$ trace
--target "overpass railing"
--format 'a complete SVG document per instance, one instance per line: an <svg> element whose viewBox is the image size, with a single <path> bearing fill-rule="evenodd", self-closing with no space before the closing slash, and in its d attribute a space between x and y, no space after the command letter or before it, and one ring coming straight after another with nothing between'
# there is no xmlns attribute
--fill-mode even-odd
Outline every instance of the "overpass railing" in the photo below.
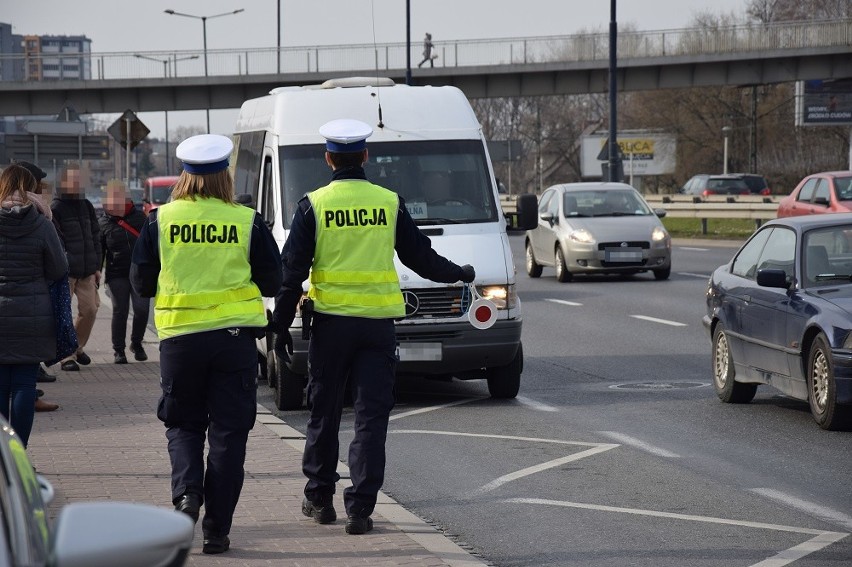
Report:
<svg viewBox="0 0 852 567"><path fill-rule="evenodd" d="M374 45L351 45L213 50L151 51L144 52L4 54L0 56L0 80L17 82L68 79L100 80L121 79L160 79L214 76L233 76L287 73L318 73L402 69L406 67L406 43L386 43ZM618 56L621 61L648 58L693 57L848 46L852 45L852 19L846 20L740 25L652 31L620 31L618 37ZM608 32L559 36L450 41L437 41L433 50L438 55L434 65L441 67L463 67L568 62L604 61L608 59ZM411 45L411 60L414 64L420 60L421 45Z"/></svg>

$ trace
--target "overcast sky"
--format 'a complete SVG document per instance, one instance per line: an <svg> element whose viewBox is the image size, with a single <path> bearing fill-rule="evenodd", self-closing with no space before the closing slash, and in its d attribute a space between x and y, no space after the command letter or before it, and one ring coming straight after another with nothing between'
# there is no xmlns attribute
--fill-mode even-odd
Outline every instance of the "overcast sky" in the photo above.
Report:
<svg viewBox="0 0 852 567"><path fill-rule="evenodd" d="M164 14L165 9L207 17L207 49L274 47L278 44L277 15L279 4L281 11L281 46L298 46L372 43L375 26L375 41L379 43L406 41L406 0L0 0L0 22L12 24L13 33L24 35L84 35L92 39L92 52L140 51L199 49L203 46L202 20ZM411 40L418 44L427 30L437 45L443 40L563 35L587 31L606 31L610 20L610 2L603 0L409 0L411 9ZM697 13L743 14L748 0L619 0L617 7L618 27L629 26L639 30L655 30L687 27ZM236 110L211 111L212 132L230 135L236 116ZM168 113L170 130L181 124L205 125L204 111ZM151 135L161 137L164 133L164 113L140 113L139 117L152 131ZM243 13L208 19L214 15L230 12L243 8Z"/></svg>

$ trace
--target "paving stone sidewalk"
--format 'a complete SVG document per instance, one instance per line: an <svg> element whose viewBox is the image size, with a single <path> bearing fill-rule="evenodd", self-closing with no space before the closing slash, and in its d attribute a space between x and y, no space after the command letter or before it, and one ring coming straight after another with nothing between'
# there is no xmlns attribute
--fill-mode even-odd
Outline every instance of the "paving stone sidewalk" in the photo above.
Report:
<svg viewBox="0 0 852 567"><path fill-rule="evenodd" d="M81 367L81 372L64 372L56 365L48 370L59 378L55 383L38 384L47 393L43 399L61 404L60 410L49 413L37 413L28 451L34 466L55 486L56 498L48 511L54 519L62 506L76 501L111 500L144 503L170 508L170 469L163 424L156 419L155 410L159 392L159 356L156 335L149 329L144 343L149 360L121 365L113 364L110 336L110 301L102 292L102 305L86 352L92 357L92 365ZM301 514L302 489L305 481L300 469L304 436L259 405L257 422L249 438L245 482L230 536L232 550L222 555L202 555L200 521L187 565L196 566L459 566L486 565L382 493L374 516L375 530L363 536L346 535L341 518L333 525L319 525ZM335 496L335 507L341 517L343 480ZM342 477L348 474L344 465L340 465Z"/></svg>

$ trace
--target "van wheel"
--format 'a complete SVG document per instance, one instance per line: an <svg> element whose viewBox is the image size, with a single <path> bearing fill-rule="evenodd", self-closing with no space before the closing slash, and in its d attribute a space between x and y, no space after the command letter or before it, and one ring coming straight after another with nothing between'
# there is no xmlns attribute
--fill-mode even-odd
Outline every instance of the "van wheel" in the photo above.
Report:
<svg viewBox="0 0 852 567"><path fill-rule="evenodd" d="M258 351L257 355L258 363L258 382L271 386L273 385L269 380L268 375L269 377L267 358L265 357Z"/></svg>
<svg viewBox="0 0 852 567"><path fill-rule="evenodd" d="M555 253L556 280L560 282L568 282L572 280L573 276L567 267L563 251L562 252L561 246L557 246Z"/></svg>
<svg viewBox="0 0 852 567"><path fill-rule="evenodd" d="M656 280L666 280L670 277L671 271L671 266L661 269L656 269L652 271Z"/></svg>
<svg viewBox="0 0 852 567"><path fill-rule="evenodd" d="M543 267L536 263L531 244L528 240L525 249L525 261L527 274L532 278L537 278L541 276Z"/></svg>
<svg viewBox="0 0 852 567"><path fill-rule="evenodd" d="M296 410L301 408L303 403L305 382L305 377L290 370L288 366L271 350L267 353L269 379L274 385L275 390L274 395L274 399L277 409L284 411L289 410Z"/></svg>
<svg viewBox="0 0 852 567"><path fill-rule="evenodd" d="M523 369L523 349L522 344L519 344L517 352L514 358L508 365L499 367L487 368L485 372L489 393L492 398L505 399L511 399L516 397L519 391L520 383L520 379Z"/></svg>

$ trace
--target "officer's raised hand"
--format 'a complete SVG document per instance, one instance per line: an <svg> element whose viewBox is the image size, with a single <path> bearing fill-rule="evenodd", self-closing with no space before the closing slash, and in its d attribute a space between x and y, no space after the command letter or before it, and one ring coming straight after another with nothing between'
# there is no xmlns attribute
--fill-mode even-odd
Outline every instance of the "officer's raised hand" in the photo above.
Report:
<svg viewBox="0 0 852 567"><path fill-rule="evenodd" d="M274 349L277 356L286 362L290 362L290 357L293 353L293 343L291 335L288 329L281 329L276 332L274 344Z"/></svg>
<svg viewBox="0 0 852 567"><path fill-rule="evenodd" d="M473 267L469 264L461 267L462 271L462 277L460 278L462 282L466 283L470 283L474 281L475 277L475 271Z"/></svg>

